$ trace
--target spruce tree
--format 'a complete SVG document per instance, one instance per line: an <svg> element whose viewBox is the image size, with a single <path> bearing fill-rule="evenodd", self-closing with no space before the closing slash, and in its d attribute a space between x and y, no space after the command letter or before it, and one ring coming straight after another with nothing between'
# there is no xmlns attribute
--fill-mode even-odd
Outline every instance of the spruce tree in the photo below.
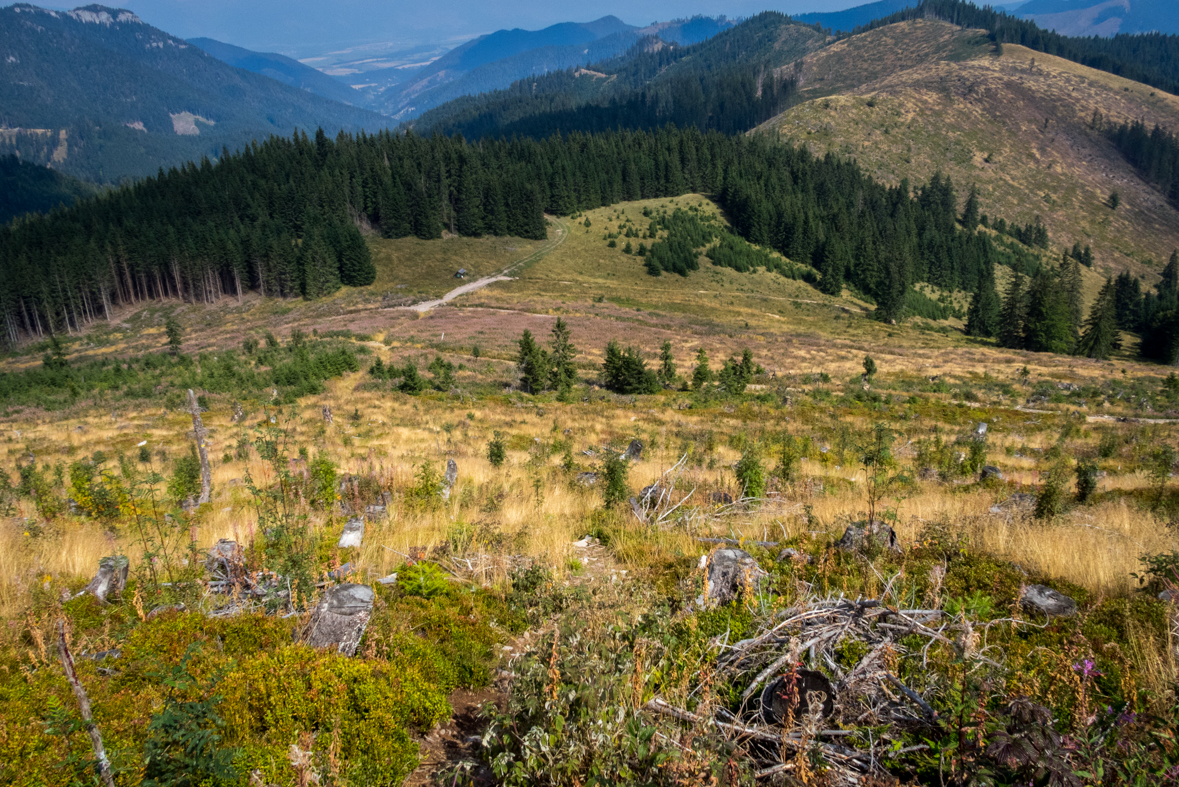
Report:
<svg viewBox="0 0 1179 787"><path fill-rule="evenodd" d="M577 379L577 375L574 360L576 349L571 342L571 333L567 325L562 319L558 318L552 331L550 362L550 385L561 396L568 396Z"/></svg>
<svg viewBox="0 0 1179 787"><path fill-rule="evenodd" d="M828 295L839 297L842 293L845 283L845 275L848 265L846 246L840 238L832 238L825 244L821 269L822 276L819 285L820 291Z"/></svg>
<svg viewBox="0 0 1179 787"><path fill-rule="evenodd" d="M700 348L696 357L696 365L693 372L692 385L693 389L700 390L713 379L713 374L709 366L709 358L704 348Z"/></svg>
<svg viewBox="0 0 1179 787"><path fill-rule="evenodd" d="M672 345L670 341L666 341L661 345L660 356L660 368L658 372L658 376L660 380L664 385L669 386L675 381L677 375L677 371L672 350Z"/></svg>
<svg viewBox="0 0 1179 787"><path fill-rule="evenodd" d="M1115 288L1112 278L1108 278L1093 306L1078 344L1078 354L1092 359L1106 360L1112 352L1120 347Z"/></svg>
<svg viewBox="0 0 1179 787"><path fill-rule="evenodd" d="M339 230L341 244L339 274L340 282L345 285L355 287L368 286L376 280L376 269L368 247L362 235L354 226L349 225Z"/></svg>
<svg viewBox="0 0 1179 787"><path fill-rule="evenodd" d="M304 297L309 300L318 299L334 292L340 287L339 265L334 253L327 247L318 232L311 232L304 239L299 256L300 267L302 272L303 292Z"/></svg>
<svg viewBox="0 0 1179 787"><path fill-rule="evenodd" d="M985 262L983 273L979 277L977 286L969 308L966 329L968 335L986 338L993 338L999 333L1001 305L996 288L993 263Z"/></svg>
<svg viewBox="0 0 1179 787"><path fill-rule="evenodd" d="M1161 300L1173 300L1179 297L1179 250L1175 250L1172 254L1162 273L1161 280L1157 288Z"/></svg>
<svg viewBox="0 0 1179 787"><path fill-rule="evenodd" d="M1012 349L1024 349L1024 342L1025 324L1027 313L1027 298L1024 289L1023 276L1016 271L1008 285L1002 305L998 335L999 343L1004 347Z"/></svg>
<svg viewBox="0 0 1179 787"><path fill-rule="evenodd" d="M1084 317L1083 279L1079 260L1066 255L1061 264L1060 278L1068 304L1070 327L1075 341L1079 339Z"/></svg>
<svg viewBox="0 0 1179 787"><path fill-rule="evenodd" d="M429 387L427 382L419 373L416 366L413 361L408 361L405 366L401 371L402 380L398 387L400 391L412 395L417 395L424 391Z"/></svg>
<svg viewBox="0 0 1179 787"><path fill-rule="evenodd" d="M1028 290L1026 315L1024 329L1024 348L1035 352L1070 353L1075 344L1070 294L1062 282L1059 273L1041 267Z"/></svg>
<svg viewBox="0 0 1179 787"><path fill-rule="evenodd" d="M968 231L973 232L978 226L980 219L980 212L977 186L972 185L964 210L961 222L963 227Z"/></svg>
<svg viewBox="0 0 1179 787"><path fill-rule="evenodd" d="M547 354L544 349L537 344L530 331L526 329L518 341L517 366L521 380L521 386L524 391L531 394L539 393L543 391L549 379L549 364Z"/></svg>

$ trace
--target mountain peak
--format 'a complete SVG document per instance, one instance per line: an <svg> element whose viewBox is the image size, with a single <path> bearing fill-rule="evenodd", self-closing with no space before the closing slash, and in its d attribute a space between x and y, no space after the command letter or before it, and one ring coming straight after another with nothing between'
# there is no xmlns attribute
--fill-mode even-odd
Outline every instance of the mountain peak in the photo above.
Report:
<svg viewBox="0 0 1179 787"><path fill-rule="evenodd" d="M145 24L138 16L129 10L112 8L95 4L81 7L68 12L68 15L78 21L85 23L101 24L107 26L126 23Z"/></svg>
<svg viewBox="0 0 1179 787"><path fill-rule="evenodd" d="M18 3L10 7L14 13L42 13L58 19L68 17L82 23L99 24L106 26L128 23L137 24L145 24L137 15L127 9L112 8L95 4L76 8L70 11L57 11L26 3Z"/></svg>

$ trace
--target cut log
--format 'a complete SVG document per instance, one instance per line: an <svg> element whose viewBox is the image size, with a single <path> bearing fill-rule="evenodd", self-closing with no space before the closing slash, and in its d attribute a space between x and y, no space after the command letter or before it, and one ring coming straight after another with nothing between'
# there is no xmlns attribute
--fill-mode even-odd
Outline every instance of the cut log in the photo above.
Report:
<svg viewBox="0 0 1179 787"><path fill-rule="evenodd" d="M371 616L375 593L370 586L355 584L343 584L326 591L303 632L302 641L310 647L335 649L338 653L348 656L354 656Z"/></svg>
<svg viewBox="0 0 1179 787"><path fill-rule="evenodd" d="M89 698L78 678L66 640L64 620L59 620L57 624L58 636L58 650L65 674L78 702L84 725L90 737L100 777L105 787L115 787L113 779L111 765L105 751L100 731L94 723Z"/></svg>

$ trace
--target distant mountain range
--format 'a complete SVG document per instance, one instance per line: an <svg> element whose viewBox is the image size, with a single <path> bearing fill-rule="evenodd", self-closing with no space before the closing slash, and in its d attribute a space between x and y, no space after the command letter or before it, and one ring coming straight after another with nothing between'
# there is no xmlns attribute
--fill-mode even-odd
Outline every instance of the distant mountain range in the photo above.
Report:
<svg viewBox="0 0 1179 787"><path fill-rule="evenodd" d="M1122 33L1145 33L1150 32L1179 33L1179 7L1174 0L1031 0L1016 10L1018 16L1033 20L1041 27L1069 36L1110 36Z"/></svg>
<svg viewBox="0 0 1179 787"><path fill-rule="evenodd" d="M818 24L825 28L838 32L847 32L894 13L917 5L921 0L878 0L880 1L836 12L808 13L794 15L793 20L807 24Z"/></svg>
<svg viewBox="0 0 1179 787"><path fill-rule="evenodd" d="M375 131L388 125L387 118L230 65L187 42L148 25L131 12L94 5L63 12L20 3L0 10L0 154L17 154L25 161L47 165L98 184L153 174L160 168L219 155L223 147L234 149L273 134L289 135L296 127L313 132L320 127L333 134L342 129Z"/></svg>
<svg viewBox="0 0 1179 787"><path fill-rule="evenodd" d="M475 38L414 69L400 64L384 68L340 69L342 76L328 84L306 72L315 70L281 55L261 54L207 39L191 41L229 64L271 77L317 94L377 111L399 120L411 120L430 109L457 98L505 88L517 80L606 60L623 54L644 38L653 36L666 43L689 45L704 41L733 26L737 21L703 16L658 23L642 28L628 25L612 15L587 23L562 23L532 32L520 29L502 30ZM348 85L343 93L338 87L346 81Z"/></svg>
<svg viewBox="0 0 1179 787"><path fill-rule="evenodd" d="M193 38L189 42L229 65L266 76L293 87L346 104L357 104L360 94L343 82L294 59L276 53L260 53L207 38Z"/></svg>

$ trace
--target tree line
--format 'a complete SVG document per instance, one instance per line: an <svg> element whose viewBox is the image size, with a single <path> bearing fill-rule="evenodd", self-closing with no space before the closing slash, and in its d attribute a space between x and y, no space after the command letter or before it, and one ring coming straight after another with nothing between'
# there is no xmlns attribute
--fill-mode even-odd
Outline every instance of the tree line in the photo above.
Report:
<svg viewBox="0 0 1179 787"><path fill-rule="evenodd" d="M1156 125L1151 131L1143 122L1139 120L1114 126L1105 129L1107 135L1131 164L1139 171L1143 178L1158 188L1171 203L1179 209L1179 139L1171 132ZM1101 116L1097 113L1094 117L1094 123L1099 129L1103 127Z"/></svg>

